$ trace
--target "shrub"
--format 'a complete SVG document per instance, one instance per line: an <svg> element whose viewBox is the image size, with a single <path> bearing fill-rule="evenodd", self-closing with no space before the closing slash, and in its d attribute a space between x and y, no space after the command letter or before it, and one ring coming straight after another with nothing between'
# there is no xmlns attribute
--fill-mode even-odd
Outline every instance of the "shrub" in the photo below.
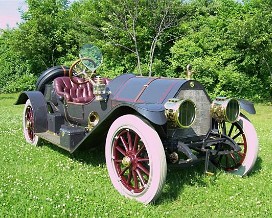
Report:
<svg viewBox="0 0 272 218"><path fill-rule="evenodd" d="M34 90L35 88L35 84L37 80L37 77L32 74L31 74L28 73L21 76L19 75L15 75L13 79L8 81L5 86L1 88L1 92L4 93L13 93L25 90Z"/></svg>

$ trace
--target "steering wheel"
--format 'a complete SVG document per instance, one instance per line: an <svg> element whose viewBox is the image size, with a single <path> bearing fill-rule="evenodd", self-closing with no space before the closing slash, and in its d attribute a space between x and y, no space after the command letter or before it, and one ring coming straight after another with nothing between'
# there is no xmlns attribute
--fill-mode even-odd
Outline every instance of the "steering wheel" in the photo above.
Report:
<svg viewBox="0 0 272 218"><path fill-rule="evenodd" d="M87 66L89 65L94 66L96 66L95 62L92 59L88 58L83 58L79 59L73 63L69 70L69 77L72 82L79 85L82 84L84 84L89 82L92 80L92 76L95 74L95 70L93 73ZM82 83L76 80L75 81L75 77L79 77L83 79Z"/></svg>

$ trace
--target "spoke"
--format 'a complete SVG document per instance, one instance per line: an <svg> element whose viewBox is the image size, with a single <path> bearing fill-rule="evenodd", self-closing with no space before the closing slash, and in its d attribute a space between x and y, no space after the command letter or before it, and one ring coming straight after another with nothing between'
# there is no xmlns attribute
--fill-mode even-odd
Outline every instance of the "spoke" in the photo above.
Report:
<svg viewBox="0 0 272 218"><path fill-rule="evenodd" d="M224 121L221 125L223 126L221 126L222 128L223 133L222 131L222 133L225 135L226 135L226 130L227 132L226 127L226 123Z"/></svg>
<svg viewBox="0 0 272 218"><path fill-rule="evenodd" d="M116 159L114 159L112 160L116 163L122 163L122 160Z"/></svg>
<svg viewBox="0 0 272 218"><path fill-rule="evenodd" d="M29 131L29 137L32 142L34 138L34 133L30 130Z"/></svg>
<svg viewBox="0 0 272 218"><path fill-rule="evenodd" d="M129 167L125 167L121 172L120 175L123 176L125 172L129 169Z"/></svg>
<svg viewBox="0 0 272 218"><path fill-rule="evenodd" d="M129 168L129 172L127 180L127 184L130 184L131 182L132 176L132 172L131 168Z"/></svg>
<svg viewBox="0 0 272 218"><path fill-rule="evenodd" d="M137 167L141 170L148 176L149 176L149 170L144 167L140 162L139 164L138 162Z"/></svg>
<svg viewBox="0 0 272 218"><path fill-rule="evenodd" d="M234 124L232 124L228 134L229 138L231 136L234 126Z"/></svg>
<svg viewBox="0 0 272 218"><path fill-rule="evenodd" d="M138 162L148 162L149 160L149 158L138 158L138 160L137 158Z"/></svg>
<svg viewBox="0 0 272 218"><path fill-rule="evenodd" d="M132 173L134 182L134 186L136 186L133 188L138 189L139 185L138 187L138 181L137 174L133 169Z"/></svg>
<svg viewBox="0 0 272 218"><path fill-rule="evenodd" d="M30 109L29 108L27 114L28 118L31 118L32 114Z"/></svg>
<svg viewBox="0 0 272 218"><path fill-rule="evenodd" d="M235 166L237 166L238 163L236 158L235 158L234 154L230 154L230 156L233 161Z"/></svg>
<svg viewBox="0 0 272 218"><path fill-rule="evenodd" d="M135 151L136 153L138 145L139 141L140 138L139 138L138 134L135 134L134 143L133 147L133 151Z"/></svg>
<svg viewBox="0 0 272 218"><path fill-rule="evenodd" d="M137 151L136 156L137 156L144 150L145 146L144 145Z"/></svg>
<svg viewBox="0 0 272 218"><path fill-rule="evenodd" d="M136 172L139 178L142 185L143 187L145 184L145 183L144 179L142 175L139 171L140 170L136 169Z"/></svg>
<svg viewBox="0 0 272 218"><path fill-rule="evenodd" d="M127 143L122 135L121 134L120 138L123 145L126 151L128 151L128 147Z"/></svg>
<svg viewBox="0 0 272 218"><path fill-rule="evenodd" d="M28 109L25 116L28 121L29 118L29 111Z"/></svg>
<svg viewBox="0 0 272 218"><path fill-rule="evenodd" d="M232 139L234 140L242 134L242 132L240 132L236 134Z"/></svg>
<svg viewBox="0 0 272 218"><path fill-rule="evenodd" d="M118 150L123 156L127 156L126 155L125 149L124 151L121 147L117 146L116 145L116 150Z"/></svg>
<svg viewBox="0 0 272 218"><path fill-rule="evenodd" d="M28 120L30 120L32 116L31 114L32 114L30 110L30 108L28 108L27 111L26 116Z"/></svg>
<svg viewBox="0 0 272 218"><path fill-rule="evenodd" d="M243 158L247 155L244 153L238 152L237 154L242 158Z"/></svg>
<svg viewBox="0 0 272 218"><path fill-rule="evenodd" d="M128 148L130 152L133 148L132 142L131 133L130 131L127 131L128 144Z"/></svg>

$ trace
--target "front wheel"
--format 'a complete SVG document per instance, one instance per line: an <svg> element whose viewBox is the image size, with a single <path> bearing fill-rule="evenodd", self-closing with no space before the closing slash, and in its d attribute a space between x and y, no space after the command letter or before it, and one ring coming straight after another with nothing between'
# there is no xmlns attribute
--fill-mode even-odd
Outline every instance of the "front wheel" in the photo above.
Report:
<svg viewBox="0 0 272 218"><path fill-rule="evenodd" d="M106 162L109 175L114 187L118 190L119 193L129 198L132 198L146 204L155 200L159 195L165 182L167 169L165 154L161 140L156 131L149 125L137 116L131 115L125 115L115 120L109 130L106 141L105 156L106 154Z"/></svg>
<svg viewBox="0 0 272 218"><path fill-rule="evenodd" d="M247 175L252 169L257 159L258 149L258 140L256 132L254 127L249 120L244 117L240 116L237 122L231 124L226 122L226 134L236 143L241 147L241 151L232 153L225 155L220 155L216 156L211 159L212 163L219 168L231 173L241 176ZM221 145L222 150L227 149L229 145Z"/></svg>

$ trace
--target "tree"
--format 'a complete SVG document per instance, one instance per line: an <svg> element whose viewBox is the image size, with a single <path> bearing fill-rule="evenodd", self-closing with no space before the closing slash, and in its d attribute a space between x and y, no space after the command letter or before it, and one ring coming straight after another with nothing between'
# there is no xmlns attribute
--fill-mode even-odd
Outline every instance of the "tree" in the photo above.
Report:
<svg viewBox="0 0 272 218"><path fill-rule="evenodd" d="M23 90L29 90L33 89L36 81L35 77L30 71L30 66L29 62L24 57L20 56L13 44L16 44L17 39L18 31L17 29L8 29L3 31L0 37L0 63L1 61L0 70L0 92L17 92Z"/></svg>
<svg viewBox="0 0 272 218"><path fill-rule="evenodd" d="M0 67L1 75L0 73L1 81L5 81L1 88L1 92L14 92L22 90L31 89L35 86L36 79L43 70L52 66L62 64L67 61L75 59L75 54L78 54L78 32L74 32L74 24L69 20L70 10L67 0L27 0L28 8L27 12L22 12L22 17L24 22L20 24L18 28L3 31L3 32L0 36L1 43L0 48L0 59L3 64Z"/></svg>
<svg viewBox="0 0 272 218"><path fill-rule="evenodd" d="M179 29L184 32L184 36L179 39L171 49L172 55L171 61L174 71L178 72L179 69L184 69L188 63L192 63L195 73L195 78L201 81L214 96L219 95L233 96L258 100L262 99L264 96L268 97L269 94L266 88L270 86L267 83L267 71L262 63L264 55L270 54L271 50L271 44L269 40L269 33L265 33L269 28L270 23L260 24L264 21L258 16L253 15L258 11L263 11L262 7L253 9L251 4L240 4L233 0L224 0L226 1L214 0L209 1L201 0L191 1L191 20L182 24ZM266 17L267 21L271 20Z"/></svg>
<svg viewBox="0 0 272 218"><path fill-rule="evenodd" d="M167 30L175 26L182 13L181 9L182 5L180 1L170 0L119 0L110 0L106 1L85 1L85 9L83 15L80 19L80 23L98 33L92 33L92 35L97 35L97 38L103 38L103 40L109 42L111 45L119 47L129 53L131 53L135 56L137 64L137 71L141 76L143 73L143 64L148 65L149 76L151 76L154 59L155 55L155 51L158 46L159 41L168 34ZM162 44L170 42L159 42ZM127 55L124 51L122 55Z"/></svg>
<svg viewBox="0 0 272 218"><path fill-rule="evenodd" d="M69 20L69 9L67 0L27 0L28 6L28 10L22 14L24 21L19 27L15 45L20 55L26 59L31 63L32 72L37 75L44 69L60 64L60 60L63 61L63 57L67 57L67 58L77 51L78 46L77 37L77 33L73 29L73 24Z"/></svg>
<svg viewBox="0 0 272 218"><path fill-rule="evenodd" d="M67 0L26 0L29 10L22 13L24 21L18 28L1 31L0 36L0 79L1 91L12 92L32 88L36 78L43 70L54 65L69 64L77 58L79 47L86 43L94 43L103 50L104 63L98 71L102 75L109 77L114 77L122 73L135 70L141 75L158 76L183 77L187 64L192 64L195 78L204 84L208 90L213 96L220 95L243 97L255 100L268 99L272 97L272 16L271 12L272 4L270 0L244 0L242 4L234 0L188 0L184 1L176 0L106 0L102 1L92 0L85 0L77 1L70 5Z"/></svg>

